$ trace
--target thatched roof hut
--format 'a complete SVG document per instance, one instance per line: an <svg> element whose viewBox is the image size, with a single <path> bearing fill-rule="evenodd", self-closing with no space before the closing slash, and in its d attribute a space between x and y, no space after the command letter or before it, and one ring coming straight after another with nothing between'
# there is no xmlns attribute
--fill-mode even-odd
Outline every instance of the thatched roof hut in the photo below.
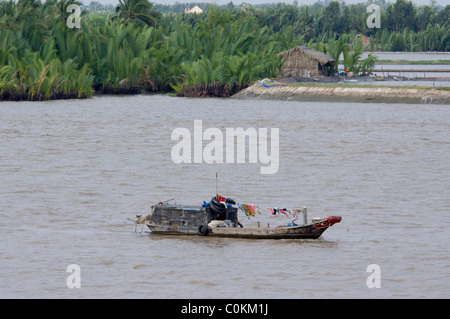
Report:
<svg viewBox="0 0 450 319"><path fill-rule="evenodd" d="M303 46L297 46L291 49L280 53L283 57L284 64L282 70L282 76L285 77L305 77L323 75L330 75L336 61L327 55L319 51Z"/></svg>

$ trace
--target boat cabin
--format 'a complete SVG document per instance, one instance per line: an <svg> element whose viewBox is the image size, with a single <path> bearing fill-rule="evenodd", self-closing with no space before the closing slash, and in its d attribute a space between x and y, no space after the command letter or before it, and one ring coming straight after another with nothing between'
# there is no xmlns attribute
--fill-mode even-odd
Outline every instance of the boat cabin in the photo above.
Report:
<svg viewBox="0 0 450 319"><path fill-rule="evenodd" d="M237 227L239 223L238 218L238 211L236 207L227 206L223 205L218 209L209 205L190 205L168 204L163 203L155 206L151 215L148 226L152 231L156 233L160 232L177 234L182 233L201 234L199 235L206 234L208 225L212 221L223 221L227 227Z"/></svg>

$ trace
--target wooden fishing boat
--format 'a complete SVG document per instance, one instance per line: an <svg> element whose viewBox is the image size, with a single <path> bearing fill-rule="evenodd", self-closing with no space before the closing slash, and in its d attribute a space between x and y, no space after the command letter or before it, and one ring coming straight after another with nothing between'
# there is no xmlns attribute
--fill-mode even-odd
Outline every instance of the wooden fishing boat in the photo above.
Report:
<svg viewBox="0 0 450 319"><path fill-rule="evenodd" d="M249 228L229 227L208 227L208 236L234 237L243 238L268 239L316 239L320 237L324 231L334 224L341 221L341 216L330 216L326 218L318 220L316 222L304 225L279 226L275 227L270 227L269 225L266 227Z"/></svg>
<svg viewBox="0 0 450 319"><path fill-rule="evenodd" d="M331 216L324 218L314 218L311 222L307 223L307 211L305 207L296 211L303 214L303 225L298 225L293 221L286 225L272 227L268 224L262 225L259 222L257 227L244 228L238 219L238 208L233 200L228 198L223 202L218 201L215 196L211 201L202 205L182 205L165 203L161 202L157 205L153 206L150 214L145 217L138 215L135 221L136 225L146 225L153 233L160 234L173 234L230 237L264 239L318 239L323 233L323 232L336 223L340 222L342 218L339 216Z"/></svg>

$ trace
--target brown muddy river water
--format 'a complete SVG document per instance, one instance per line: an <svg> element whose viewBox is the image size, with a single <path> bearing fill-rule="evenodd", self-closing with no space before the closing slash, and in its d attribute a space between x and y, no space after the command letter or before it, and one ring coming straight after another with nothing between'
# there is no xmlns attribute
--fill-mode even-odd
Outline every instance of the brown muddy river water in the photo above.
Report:
<svg viewBox="0 0 450 319"><path fill-rule="evenodd" d="M0 102L0 298L372 298L449 298L450 294L450 110L449 105L435 105L258 101L245 100L176 98L157 95L143 95L32 103ZM128 218L149 213L149 206L174 197L177 203L200 204L215 195L215 170L219 170L219 194L240 202L258 204L263 214L248 220L241 211L240 219L244 226L256 225L257 220L273 225L290 223L284 215L271 216L268 207L308 207L308 217L340 215L343 221L328 229L319 240L252 240L190 236L164 236L152 234L146 229L137 233ZM250 164L248 150L246 163L232 163L223 156L223 163L175 163L171 151L178 142L170 138L175 128L182 128L194 134L194 120L201 120L203 132L209 128L225 132L226 128L279 128L278 171L273 174L261 174L262 160ZM73 263L79 266L79 288L69 289L67 267ZM369 289L371 275L377 275L378 285ZM379 265L379 273L368 271L368 265ZM210 142L199 140L203 148Z"/></svg>

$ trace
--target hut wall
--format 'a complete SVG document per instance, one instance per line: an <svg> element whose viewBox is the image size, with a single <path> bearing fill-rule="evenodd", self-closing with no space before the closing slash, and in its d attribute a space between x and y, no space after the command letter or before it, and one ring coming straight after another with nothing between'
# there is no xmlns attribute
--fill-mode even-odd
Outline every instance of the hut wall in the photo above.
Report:
<svg viewBox="0 0 450 319"><path fill-rule="evenodd" d="M288 77L292 76L307 77L309 72L310 76L319 76L318 68L318 64L317 60L311 58L302 53L300 50L296 50L296 51L285 54L284 57L285 62L282 69L283 76Z"/></svg>

